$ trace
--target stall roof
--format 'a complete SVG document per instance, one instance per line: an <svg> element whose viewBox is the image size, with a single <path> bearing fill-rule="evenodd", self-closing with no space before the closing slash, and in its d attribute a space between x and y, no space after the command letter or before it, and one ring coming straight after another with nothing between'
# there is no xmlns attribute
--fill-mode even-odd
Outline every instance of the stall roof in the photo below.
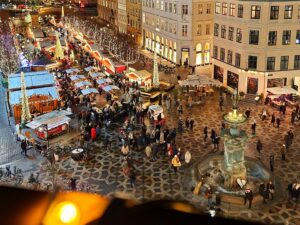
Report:
<svg viewBox="0 0 300 225"><path fill-rule="evenodd" d="M100 93L96 90L98 89L92 88L89 88L85 89L81 90L81 91L83 95L87 95L93 93Z"/></svg>
<svg viewBox="0 0 300 225"><path fill-rule="evenodd" d="M278 95L293 94L297 94L298 92L294 89L290 87L286 86L282 87L277 87L267 88L267 91L273 94Z"/></svg>
<svg viewBox="0 0 300 225"><path fill-rule="evenodd" d="M73 81L81 79L85 79L85 76L83 75L73 75L69 78Z"/></svg>
<svg viewBox="0 0 300 225"><path fill-rule="evenodd" d="M64 71L68 74L75 72L80 72L80 70L76 68L71 68Z"/></svg>
<svg viewBox="0 0 300 225"><path fill-rule="evenodd" d="M24 73L26 86L27 89L35 87L38 87L51 86L55 84L54 77L53 75L46 71L41 71L37 72L32 72ZM11 74L8 79L9 86L9 90L16 90L21 89L21 80L20 78L21 74Z"/></svg>
<svg viewBox="0 0 300 225"><path fill-rule="evenodd" d="M39 127L44 124L47 124L48 126L48 130L52 129L58 126L69 122L71 119L68 117L66 116L73 114L65 110L58 111L60 110L54 110L54 111L44 114L33 119L34 120L29 123L25 125L31 129L35 129Z"/></svg>
<svg viewBox="0 0 300 225"><path fill-rule="evenodd" d="M50 59L46 58L40 58L38 59L33 61L32 64L34 66L44 66L55 63L55 62Z"/></svg>
<svg viewBox="0 0 300 225"><path fill-rule="evenodd" d="M32 28L32 32L33 32L35 38L44 38L44 33L43 35L42 29L38 28Z"/></svg>
<svg viewBox="0 0 300 225"><path fill-rule="evenodd" d="M135 76L137 75L138 77L143 78L147 78L152 76L152 74L145 70L140 70L142 71L134 71L127 73L126 72L126 76L130 78L131 76L129 75L133 74Z"/></svg>
<svg viewBox="0 0 300 225"><path fill-rule="evenodd" d="M43 87L45 88L30 89L26 91L28 97L32 96L33 95L48 95L52 97L54 99L59 99L59 95L57 89L54 87ZM18 91L14 91L10 92L9 97L10 101L9 101L11 106L12 105L20 104L21 100L21 92L20 90Z"/></svg>
<svg viewBox="0 0 300 225"><path fill-rule="evenodd" d="M109 84L108 86L106 86L102 89L106 92L108 92L112 90L112 88Z"/></svg>
<svg viewBox="0 0 300 225"><path fill-rule="evenodd" d="M47 48L51 46L54 46L55 44L55 42L50 40L46 40L48 41L41 41L39 42L42 49L43 48Z"/></svg>
<svg viewBox="0 0 300 225"><path fill-rule="evenodd" d="M205 75L189 75L186 80L178 81L179 85L182 86L205 86L209 85L216 86L220 86L223 84L220 81L213 79Z"/></svg>
<svg viewBox="0 0 300 225"><path fill-rule="evenodd" d="M105 74L98 72L94 72L90 73L90 76L93 78L102 77L107 76Z"/></svg>
<svg viewBox="0 0 300 225"><path fill-rule="evenodd" d="M79 82L75 83L75 86L78 88L85 86L91 86L92 84L91 83L87 81L82 81L84 82Z"/></svg>

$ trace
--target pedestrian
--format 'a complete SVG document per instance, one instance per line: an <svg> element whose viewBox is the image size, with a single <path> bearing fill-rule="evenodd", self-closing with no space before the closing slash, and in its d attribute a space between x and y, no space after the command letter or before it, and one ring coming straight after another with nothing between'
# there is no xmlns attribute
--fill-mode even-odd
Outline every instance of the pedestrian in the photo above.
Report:
<svg viewBox="0 0 300 225"><path fill-rule="evenodd" d="M273 183L271 182L273 181L269 181L267 185L267 189L271 200L273 200L274 199L275 187Z"/></svg>
<svg viewBox="0 0 300 225"><path fill-rule="evenodd" d="M251 111L249 107L245 112L246 117L249 118L250 116Z"/></svg>
<svg viewBox="0 0 300 225"><path fill-rule="evenodd" d="M129 174L130 184L132 188L135 186L136 179L136 175L134 169L135 168L131 168Z"/></svg>
<svg viewBox="0 0 300 225"><path fill-rule="evenodd" d="M211 129L211 140L214 145L214 141L216 137L216 133L214 129Z"/></svg>
<svg viewBox="0 0 300 225"><path fill-rule="evenodd" d="M269 160L270 168L271 172L274 172L274 155L272 155L274 154L270 155Z"/></svg>
<svg viewBox="0 0 300 225"><path fill-rule="evenodd" d="M194 121L193 119L190 119L190 130L193 131Z"/></svg>
<svg viewBox="0 0 300 225"><path fill-rule="evenodd" d="M187 129L189 128L190 120L189 122L189 117L187 117L185 121L186 130Z"/></svg>
<svg viewBox="0 0 300 225"><path fill-rule="evenodd" d="M290 144L294 143L293 142L294 134L292 130L290 129L288 132L288 133L290 140Z"/></svg>
<svg viewBox="0 0 300 225"><path fill-rule="evenodd" d="M252 135L255 135L256 133L256 124L255 120L254 120L251 126L252 131Z"/></svg>
<svg viewBox="0 0 300 225"><path fill-rule="evenodd" d="M276 118L275 120L275 114L273 113L271 117L271 119L270 126L272 123L273 127L275 126L275 122Z"/></svg>
<svg viewBox="0 0 300 225"><path fill-rule="evenodd" d="M208 128L209 127L205 126L203 131L204 133L204 141L205 143L208 137Z"/></svg>
<svg viewBox="0 0 300 225"><path fill-rule="evenodd" d="M251 189L247 188L245 191L244 201L244 205L246 205L247 201L249 201L249 209L251 209L253 197L253 193Z"/></svg>
<svg viewBox="0 0 300 225"><path fill-rule="evenodd" d="M284 143L281 148L281 159L284 161L286 157L285 158L286 152L286 146Z"/></svg>
<svg viewBox="0 0 300 225"><path fill-rule="evenodd" d="M280 126L280 118L278 116L276 119L277 128L281 127Z"/></svg>
<svg viewBox="0 0 300 225"><path fill-rule="evenodd" d="M93 127L91 129L91 137L92 141L96 141L97 137L96 129L97 128Z"/></svg>
<svg viewBox="0 0 300 225"><path fill-rule="evenodd" d="M21 154L25 153L24 154L25 158L27 155L27 144L25 139L21 141L21 150L22 148Z"/></svg>
<svg viewBox="0 0 300 225"><path fill-rule="evenodd" d="M181 163L179 159L178 155L176 155L173 157L171 162L175 173L177 173L178 168L181 166Z"/></svg>
<svg viewBox="0 0 300 225"><path fill-rule="evenodd" d="M262 143L259 138L256 145L256 148L259 154L259 160L261 156L261 152L263 145Z"/></svg>
<svg viewBox="0 0 300 225"><path fill-rule="evenodd" d="M291 114L291 122L294 126L296 114L294 109Z"/></svg>
<svg viewBox="0 0 300 225"><path fill-rule="evenodd" d="M267 203L266 201L269 197L268 191L266 185L263 183L261 183L259 187L259 193L263 198L263 203Z"/></svg>
<svg viewBox="0 0 300 225"><path fill-rule="evenodd" d="M212 206L212 202L213 192L211 188L212 187L208 187L205 193L205 195L208 201L208 207L211 207Z"/></svg>
<svg viewBox="0 0 300 225"><path fill-rule="evenodd" d="M129 148L127 144L126 144L121 147L121 151L122 155L126 158L129 153Z"/></svg>
<svg viewBox="0 0 300 225"><path fill-rule="evenodd" d="M177 109L178 110L178 114L181 115L183 114L183 107L181 103L180 103Z"/></svg>
<svg viewBox="0 0 300 225"><path fill-rule="evenodd" d="M185 153L185 163L188 165L190 163L191 159L191 154L189 150L188 149Z"/></svg>
<svg viewBox="0 0 300 225"><path fill-rule="evenodd" d="M149 145L147 145L145 149L145 154L148 159L150 159L152 151L151 146Z"/></svg>
<svg viewBox="0 0 300 225"><path fill-rule="evenodd" d="M178 121L178 131L181 135L183 131L183 121L181 117L180 117Z"/></svg>

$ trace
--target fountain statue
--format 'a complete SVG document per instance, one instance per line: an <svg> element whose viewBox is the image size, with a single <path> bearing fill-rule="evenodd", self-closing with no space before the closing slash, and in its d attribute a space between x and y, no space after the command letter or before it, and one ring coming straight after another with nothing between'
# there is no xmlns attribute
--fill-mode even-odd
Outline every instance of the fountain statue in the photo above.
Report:
<svg viewBox="0 0 300 225"><path fill-rule="evenodd" d="M238 186L237 180L246 181L247 170L246 169L244 155L247 140L247 136L245 132L238 129L238 125L244 124L247 120L247 117L242 114L238 114L238 103L239 99L237 89L235 89L232 97L233 107L233 111L228 113L223 116L223 120L231 127L228 129L223 131L224 147L224 161L221 169L224 179L224 188L231 189Z"/></svg>
<svg viewBox="0 0 300 225"><path fill-rule="evenodd" d="M243 197L246 186L251 189L256 195L259 190L259 184L267 182L270 178L270 172L258 161L255 158L245 157L245 153L248 137L245 131L238 128L238 127L246 122L248 118L243 114L238 112L239 95L237 90L235 88L232 98L232 110L222 116L223 121L229 125L228 128L222 130L220 137L221 136L224 142L224 153L218 153L199 159L194 165L194 169L191 170L194 178L193 182L193 186L200 190L208 185L217 191L222 193L223 195L238 196ZM230 202L230 197L226 200Z"/></svg>

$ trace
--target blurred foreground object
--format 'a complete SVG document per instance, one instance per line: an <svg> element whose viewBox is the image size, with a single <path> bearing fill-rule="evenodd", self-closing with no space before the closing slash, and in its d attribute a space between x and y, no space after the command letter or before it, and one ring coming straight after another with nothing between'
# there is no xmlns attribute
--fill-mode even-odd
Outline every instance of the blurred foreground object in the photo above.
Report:
<svg viewBox="0 0 300 225"><path fill-rule="evenodd" d="M135 201L116 198L112 200L97 195L77 192L62 192L52 193L6 187L0 187L0 212L1 224L10 225L38 225L42 224L47 225L113 225L157 225L180 224L187 225L198 224L242 225L255 224L247 222L232 220L204 215L198 214L195 208L188 204L183 202L166 200L151 201L143 204L139 204Z"/></svg>

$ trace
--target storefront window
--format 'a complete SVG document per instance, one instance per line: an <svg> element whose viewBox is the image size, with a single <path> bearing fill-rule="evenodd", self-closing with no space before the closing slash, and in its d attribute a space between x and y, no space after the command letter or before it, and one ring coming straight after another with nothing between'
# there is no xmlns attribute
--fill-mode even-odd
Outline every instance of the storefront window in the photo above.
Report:
<svg viewBox="0 0 300 225"><path fill-rule="evenodd" d="M234 89L237 88L238 88L238 84L239 78L238 74L236 74L230 71L228 71L227 74L227 85Z"/></svg>

